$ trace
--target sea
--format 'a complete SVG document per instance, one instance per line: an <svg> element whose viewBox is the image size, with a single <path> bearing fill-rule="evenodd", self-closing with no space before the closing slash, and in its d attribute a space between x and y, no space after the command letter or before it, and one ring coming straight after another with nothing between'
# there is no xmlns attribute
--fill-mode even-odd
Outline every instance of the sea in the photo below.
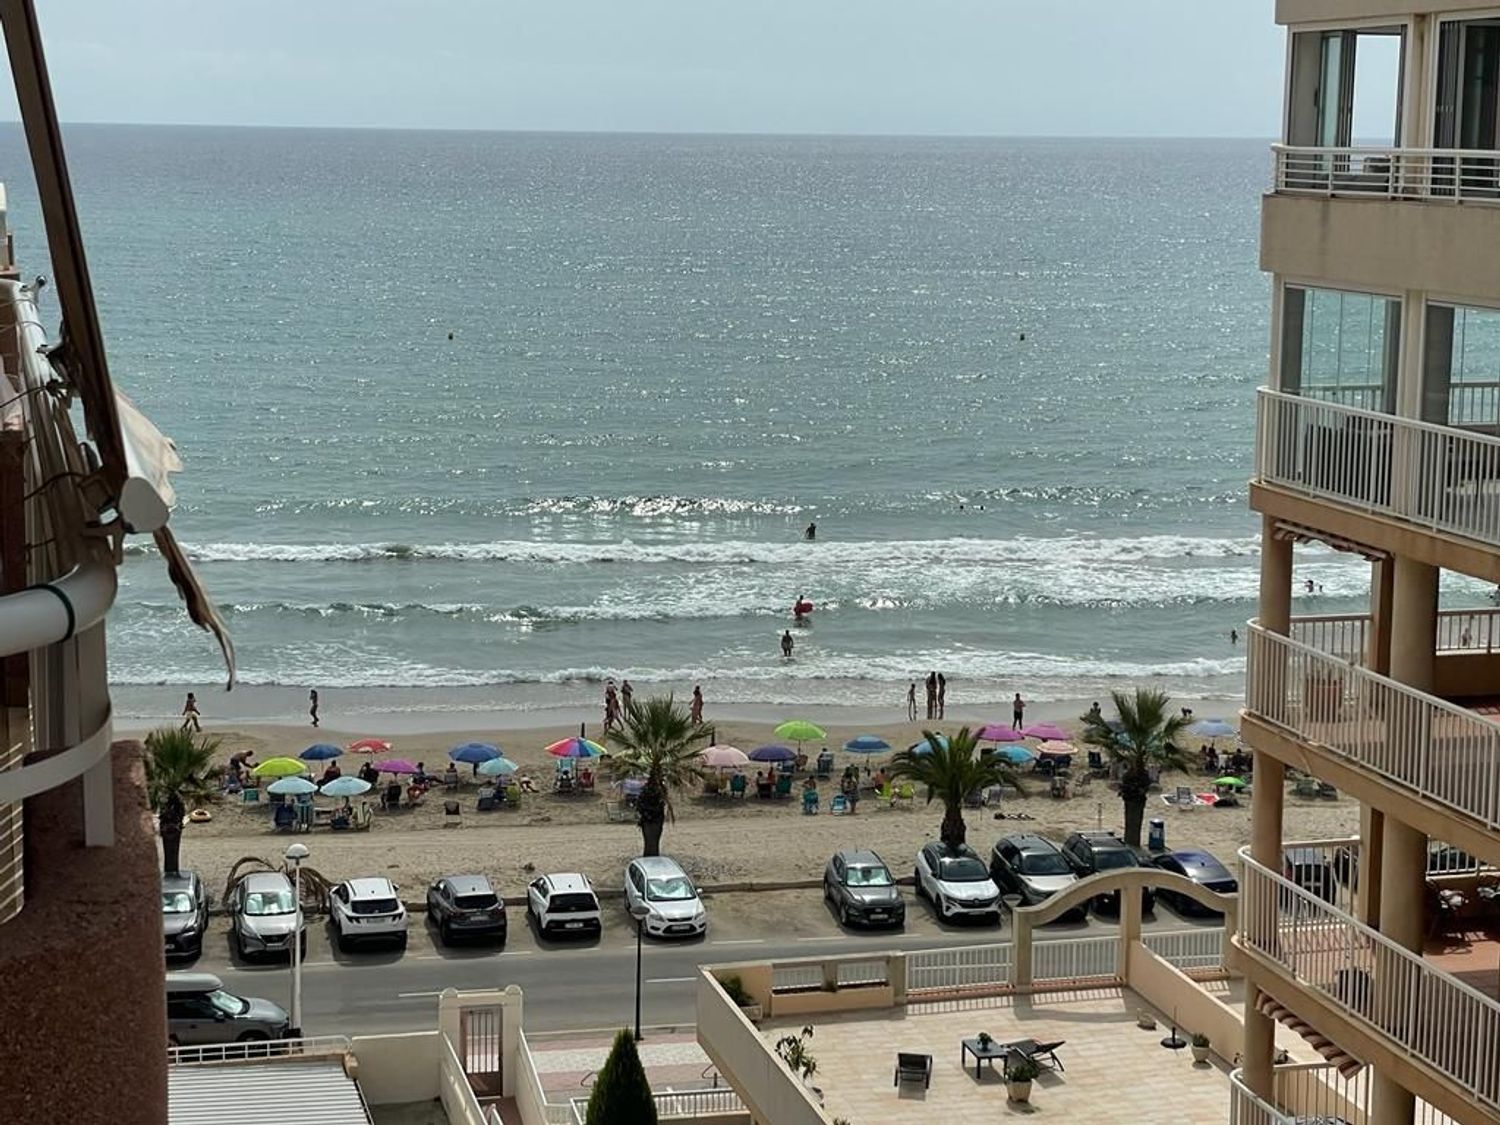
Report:
<svg viewBox="0 0 1500 1125"><path fill-rule="evenodd" d="M242 684L284 689L290 715L313 688L341 690L359 707L418 710L522 708L597 699L606 676L682 693L698 682L711 701L901 707L909 680L943 671L952 702L1073 699L1150 682L1183 697L1231 699L1241 691L1245 654L1229 635L1255 613L1258 523L1247 507L1256 388L1267 376L1269 283L1257 268L1258 203L1270 166L1264 141L532 134L72 125L64 133L114 379L177 443L184 461L172 523L233 632ZM189 624L147 540L131 543L110 631L110 675L133 705L225 678L215 642ZM1368 565L1322 549L1297 551L1298 612L1362 612ZM19 260L44 273L45 247L20 133L0 129L0 160ZM791 620L797 598L816 606L805 624Z"/></svg>

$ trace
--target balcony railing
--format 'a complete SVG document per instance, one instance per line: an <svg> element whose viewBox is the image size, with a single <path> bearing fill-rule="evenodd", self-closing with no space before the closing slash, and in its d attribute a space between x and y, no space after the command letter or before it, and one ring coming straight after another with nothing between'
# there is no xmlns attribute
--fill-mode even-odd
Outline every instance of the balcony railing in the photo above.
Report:
<svg viewBox="0 0 1500 1125"><path fill-rule="evenodd" d="M1285 194L1334 195L1453 202L1500 202L1500 152L1486 150L1428 149L1397 147L1304 147L1273 144L1274 191Z"/></svg>
<svg viewBox="0 0 1500 1125"><path fill-rule="evenodd" d="M1246 847L1240 851L1242 863L1239 939L1243 947L1281 967L1303 986L1318 993L1384 1040L1392 1049L1441 1074L1471 1097L1495 1109L1500 1103L1500 1004L1351 917L1312 891L1253 861Z"/></svg>
<svg viewBox="0 0 1500 1125"><path fill-rule="evenodd" d="M1291 619L1291 635L1293 639L1326 653L1356 664L1362 664L1367 660L1371 617L1367 614L1299 615ZM1471 652L1487 654L1500 652L1500 609L1460 609L1439 611L1437 622L1435 651L1440 654Z"/></svg>
<svg viewBox="0 0 1500 1125"><path fill-rule="evenodd" d="M1261 388L1260 392L1255 473L1258 481L1500 547L1500 438Z"/></svg>
<svg viewBox="0 0 1500 1125"><path fill-rule="evenodd" d="M1391 785L1469 816L1493 830L1500 826L1500 724L1251 623L1247 638L1246 711L1383 778Z"/></svg>

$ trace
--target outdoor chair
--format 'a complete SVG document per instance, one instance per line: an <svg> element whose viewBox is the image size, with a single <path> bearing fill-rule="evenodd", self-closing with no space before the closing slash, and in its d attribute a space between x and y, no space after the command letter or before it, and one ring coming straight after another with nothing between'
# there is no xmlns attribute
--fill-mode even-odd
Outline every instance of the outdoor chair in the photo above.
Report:
<svg viewBox="0 0 1500 1125"><path fill-rule="evenodd" d="M741 799L745 798L748 786L747 778L742 774L736 774L731 777L729 785L729 791L732 796Z"/></svg>
<svg viewBox="0 0 1500 1125"><path fill-rule="evenodd" d="M261 794L258 786L247 786L242 789L240 794L242 803L259 803Z"/></svg>
<svg viewBox="0 0 1500 1125"><path fill-rule="evenodd" d="M893 1085L899 1088L903 1082L920 1082L924 1089L930 1088L932 1069L932 1055L907 1052L898 1052L895 1068Z"/></svg>
<svg viewBox="0 0 1500 1125"><path fill-rule="evenodd" d="M792 776L789 772L783 774L777 778L775 786L775 794L777 798L783 798L790 797L792 789L793 780Z"/></svg>
<svg viewBox="0 0 1500 1125"><path fill-rule="evenodd" d="M273 812L273 829L278 832L288 832L294 829L296 821L296 814L293 808L285 803L275 805Z"/></svg>
<svg viewBox="0 0 1500 1125"><path fill-rule="evenodd" d="M1062 1073L1065 1069L1056 1050L1066 1044L1064 1039L1050 1042L1041 1043L1033 1042L1027 1055L1039 1066L1045 1066Z"/></svg>
<svg viewBox="0 0 1500 1125"><path fill-rule="evenodd" d="M1180 809L1192 810L1197 808L1197 799L1190 786L1180 785L1176 787L1173 803Z"/></svg>
<svg viewBox="0 0 1500 1125"><path fill-rule="evenodd" d="M293 807L296 819L296 830L300 832L311 832L315 821L315 810L310 801L304 804L300 801Z"/></svg>
<svg viewBox="0 0 1500 1125"><path fill-rule="evenodd" d="M445 789L455 789L460 787L461 783L461 779L456 768L450 765L445 771L442 777L442 783Z"/></svg>
<svg viewBox="0 0 1500 1125"><path fill-rule="evenodd" d="M845 794L839 793L832 796L830 802L830 814L835 816L848 815L852 810L849 799Z"/></svg>
<svg viewBox="0 0 1500 1125"><path fill-rule="evenodd" d="M350 829L352 825L352 819L351 810L343 807L335 809L329 821L329 828L334 831L345 831Z"/></svg>
<svg viewBox="0 0 1500 1125"><path fill-rule="evenodd" d="M914 803L915 790L912 783L906 782L897 786L894 792L892 807L899 804L908 809L912 808Z"/></svg>
<svg viewBox="0 0 1500 1125"><path fill-rule="evenodd" d="M828 778L831 774L831 769L834 762L834 757L832 753L825 750L819 754L816 760L816 769L817 775L821 778Z"/></svg>
<svg viewBox="0 0 1500 1125"><path fill-rule="evenodd" d="M606 801L605 806L607 821L614 823L625 823L632 819L629 808L622 802L616 801Z"/></svg>
<svg viewBox="0 0 1500 1125"><path fill-rule="evenodd" d="M820 800L819 793L813 789L808 789L803 791L802 798L802 810L805 815L814 815L818 813Z"/></svg>
<svg viewBox="0 0 1500 1125"><path fill-rule="evenodd" d="M966 794L964 800L964 804L966 808L976 809L982 807L984 802L982 793L978 790L973 790Z"/></svg>
<svg viewBox="0 0 1500 1125"><path fill-rule="evenodd" d="M1092 775L1088 773L1082 773L1072 780L1071 791L1073 796L1081 795L1090 791L1091 787Z"/></svg>
<svg viewBox="0 0 1500 1125"><path fill-rule="evenodd" d="M462 823L461 818L461 806L458 800L444 800L444 827L460 827Z"/></svg>
<svg viewBox="0 0 1500 1125"><path fill-rule="evenodd" d="M1087 755L1088 767L1091 772L1103 776L1108 773L1108 769L1103 760L1102 752L1097 750L1088 750Z"/></svg>
<svg viewBox="0 0 1500 1125"><path fill-rule="evenodd" d="M891 782L886 782L875 791L874 798L877 807L893 808L895 799L895 792Z"/></svg>
<svg viewBox="0 0 1500 1125"><path fill-rule="evenodd" d="M364 801L355 809L352 828L357 831L368 831L373 823L373 809L369 802Z"/></svg>
<svg viewBox="0 0 1500 1125"><path fill-rule="evenodd" d="M1319 784L1317 779L1313 777L1298 777L1294 785L1293 795L1300 797L1315 798L1319 795Z"/></svg>
<svg viewBox="0 0 1500 1125"><path fill-rule="evenodd" d="M491 811L497 806L496 786L488 785L480 788L476 795L476 812Z"/></svg>

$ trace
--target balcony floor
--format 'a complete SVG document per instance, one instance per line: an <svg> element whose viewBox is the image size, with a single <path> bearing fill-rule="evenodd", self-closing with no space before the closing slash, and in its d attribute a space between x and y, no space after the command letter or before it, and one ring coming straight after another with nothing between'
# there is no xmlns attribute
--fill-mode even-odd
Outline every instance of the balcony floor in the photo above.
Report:
<svg viewBox="0 0 1500 1125"><path fill-rule="evenodd" d="M1464 920L1428 940L1423 951L1424 959L1488 997L1500 999L1500 941L1495 932L1497 928L1492 921L1487 929L1481 920Z"/></svg>

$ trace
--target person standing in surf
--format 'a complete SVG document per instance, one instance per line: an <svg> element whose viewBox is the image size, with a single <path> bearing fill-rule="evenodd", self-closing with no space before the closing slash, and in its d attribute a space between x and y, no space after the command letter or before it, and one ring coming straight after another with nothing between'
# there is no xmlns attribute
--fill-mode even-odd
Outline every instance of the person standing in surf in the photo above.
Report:
<svg viewBox="0 0 1500 1125"><path fill-rule="evenodd" d="M701 724L703 720L703 712L704 700L700 685L695 685L692 694L690 709L690 721L695 724Z"/></svg>
<svg viewBox="0 0 1500 1125"><path fill-rule="evenodd" d="M791 660L794 647L794 641L789 630L785 630L780 642L781 652L784 660Z"/></svg>
<svg viewBox="0 0 1500 1125"><path fill-rule="evenodd" d="M946 679L944 675L940 673L937 676L936 699L936 718L940 719L944 718L946 701Z"/></svg>
<svg viewBox="0 0 1500 1125"><path fill-rule="evenodd" d="M613 679L609 678L606 683L604 695L604 730L608 731L615 726L619 718L619 705L617 691Z"/></svg>
<svg viewBox="0 0 1500 1125"><path fill-rule="evenodd" d="M622 680L620 688L620 714L622 718L628 716L631 710L633 695L633 688L628 678Z"/></svg>
<svg viewBox="0 0 1500 1125"><path fill-rule="evenodd" d="M1021 731L1024 720L1024 711L1026 703L1019 692L1014 694L1013 703L1013 729Z"/></svg>
<svg viewBox="0 0 1500 1125"><path fill-rule="evenodd" d="M319 697L316 689L311 689L309 695L309 702L310 706L309 711L312 727L316 728L320 726L319 711Z"/></svg>
<svg viewBox="0 0 1500 1125"><path fill-rule="evenodd" d="M931 720L936 717L937 695L937 680L936 673L930 671L925 681L926 711L926 719Z"/></svg>
<svg viewBox="0 0 1500 1125"><path fill-rule="evenodd" d="M805 530L805 540L811 542L816 540L817 526L815 521L811 521Z"/></svg>

